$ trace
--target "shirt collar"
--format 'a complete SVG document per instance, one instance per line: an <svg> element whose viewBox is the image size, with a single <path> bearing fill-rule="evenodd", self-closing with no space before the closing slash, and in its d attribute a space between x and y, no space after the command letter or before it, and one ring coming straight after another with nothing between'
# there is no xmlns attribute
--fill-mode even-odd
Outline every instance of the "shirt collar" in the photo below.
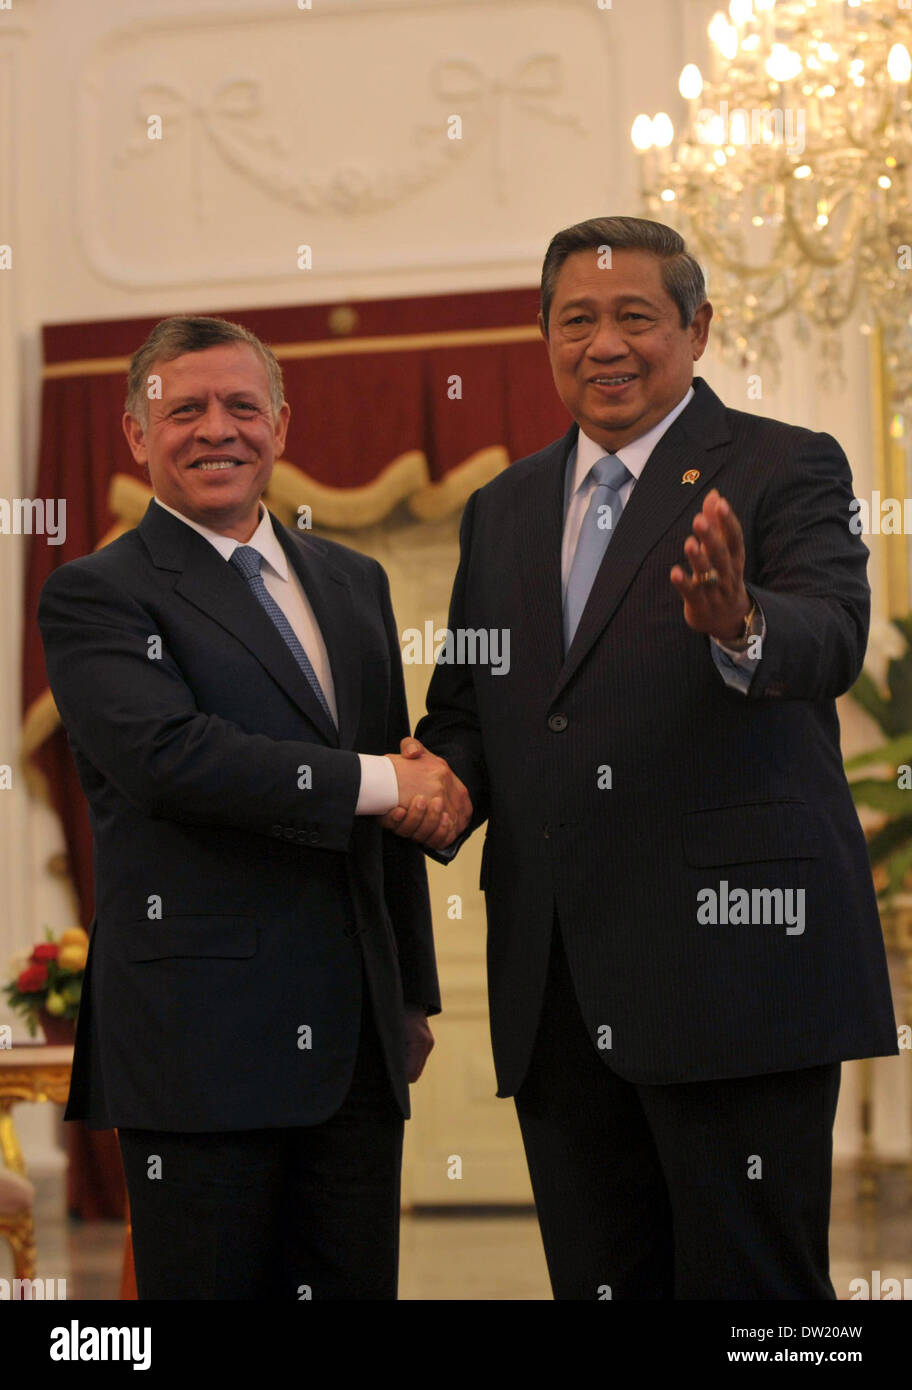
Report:
<svg viewBox="0 0 912 1390"><path fill-rule="evenodd" d="M259 503L260 519L256 530L245 544L255 548L281 579L288 579L288 564L286 555L273 529L270 516L266 508ZM156 496L154 500L156 504L196 531L212 544L224 560L228 561L240 542L213 530L189 518L164 502Z"/></svg>
<svg viewBox="0 0 912 1390"><path fill-rule="evenodd" d="M695 394L691 385L683 398L661 421L645 433L616 451L616 456L622 461L634 478L638 480L655 446L677 417L681 414ZM578 437L571 495L579 488L595 462L606 455L605 447L593 440L580 429Z"/></svg>

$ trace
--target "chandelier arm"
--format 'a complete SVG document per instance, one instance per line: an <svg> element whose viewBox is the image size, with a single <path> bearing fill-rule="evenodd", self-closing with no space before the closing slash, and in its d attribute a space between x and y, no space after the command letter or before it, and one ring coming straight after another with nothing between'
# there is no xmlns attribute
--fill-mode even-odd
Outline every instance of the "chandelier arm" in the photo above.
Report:
<svg viewBox="0 0 912 1390"><path fill-rule="evenodd" d="M852 275L849 295L845 303L841 315L837 318L833 318L828 312L825 321L825 326L829 328L835 328L841 325L852 313L856 304L861 277L861 270L859 262L856 257L852 265Z"/></svg>
<svg viewBox="0 0 912 1390"><path fill-rule="evenodd" d="M801 283L795 286L791 292L787 294L780 304L776 307L768 310L760 317L760 321L765 323L773 321L796 307L796 302L799 297L806 289L811 277L811 268L807 267L802 270L803 277Z"/></svg>
<svg viewBox="0 0 912 1390"><path fill-rule="evenodd" d="M789 312L795 307L797 299L807 287L812 272L810 267L803 270L802 282L798 285L782 299L780 303L772 308L764 308L763 312L757 315L753 322L764 325L770 323L784 314Z"/></svg>
<svg viewBox="0 0 912 1390"><path fill-rule="evenodd" d="M891 103L887 94L884 91L881 95L880 113L870 127L872 135L876 136L883 135L889 122L890 110ZM854 126L851 122L851 112L846 109L845 118L845 129L851 146L870 156L870 140L863 139L858 135Z"/></svg>
<svg viewBox="0 0 912 1390"><path fill-rule="evenodd" d="M793 190L788 186L795 181L790 179L785 182L783 189L783 206L786 219L794 240L805 259L818 267L832 269L843 265L847 258L847 250L829 255L820 252L808 239L801 226L793 205ZM855 237L857 218L853 220L852 235L846 239L846 246L850 246ZM835 206L839 205L850 192L846 191Z"/></svg>
<svg viewBox="0 0 912 1390"><path fill-rule="evenodd" d="M707 247L707 255L725 270L745 279L759 278L769 273L769 265L756 267L731 259L721 248L711 234L703 230L695 234L695 239ZM771 255L774 263L787 246L787 239L784 232L778 232L776 244Z"/></svg>

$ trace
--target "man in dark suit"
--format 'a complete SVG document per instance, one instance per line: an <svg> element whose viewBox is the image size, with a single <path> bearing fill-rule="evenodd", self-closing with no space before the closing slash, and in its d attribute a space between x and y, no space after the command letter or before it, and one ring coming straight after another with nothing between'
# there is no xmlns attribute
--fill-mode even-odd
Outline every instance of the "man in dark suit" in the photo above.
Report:
<svg viewBox="0 0 912 1390"><path fill-rule="evenodd" d="M377 563L342 546L285 528L259 503L289 425L280 370L273 354L243 327L215 319L177 317L159 324L131 362L125 431L135 459L148 469L155 496L139 526L105 548L56 570L44 587L38 611L51 685L90 806L95 844L96 913L78 1028L68 1118L118 1129L129 1190L139 1297L178 1299L384 1299L396 1297L401 1146L409 1092L433 1043L425 1016L440 1010L423 852L383 832L378 815L418 794L457 832L470 812L464 790L440 760L383 755L409 732L398 640L385 573Z"/></svg>
<svg viewBox="0 0 912 1390"><path fill-rule="evenodd" d="M468 500L448 626L510 632L510 670L441 664L432 676L426 715L404 752L434 749L465 782L475 808L469 830L488 820L480 883L487 895L489 995L499 1095L515 1098L556 1298L829 1299L828 1230L833 1125L841 1060L898 1051L878 913L864 840L843 771L834 699L852 685L863 662L869 614L865 545L850 530L851 473L833 438L727 408L692 369L705 347L712 313L700 268L671 228L621 216L582 223L555 236L543 264L541 325L559 394L576 422L563 439L512 466ZM432 811L396 809L385 822L438 854L461 843Z"/></svg>

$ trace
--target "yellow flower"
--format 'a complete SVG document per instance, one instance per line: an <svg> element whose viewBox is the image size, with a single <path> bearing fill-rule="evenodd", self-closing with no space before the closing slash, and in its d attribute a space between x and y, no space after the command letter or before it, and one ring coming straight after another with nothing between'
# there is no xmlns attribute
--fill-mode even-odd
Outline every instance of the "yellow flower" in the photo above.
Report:
<svg viewBox="0 0 912 1390"><path fill-rule="evenodd" d="M66 1008L66 1000L62 995L54 991L50 991L47 996L45 1006L49 1014L53 1016L62 1016Z"/></svg>
<svg viewBox="0 0 912 1390"><path fill-rule="evenodd" d="M88 952L87 945L75 942L61 947L57 960L57 964L61 970L74 972L84 969Z"/></svg>
<svg viewBox="0 0 912 1390"><path fill-rule="evenodd" d="M81 926L65 930L60 937L58 943L61 946L77 945L84 945L87 947L89 939L88 935Z"/></svg>

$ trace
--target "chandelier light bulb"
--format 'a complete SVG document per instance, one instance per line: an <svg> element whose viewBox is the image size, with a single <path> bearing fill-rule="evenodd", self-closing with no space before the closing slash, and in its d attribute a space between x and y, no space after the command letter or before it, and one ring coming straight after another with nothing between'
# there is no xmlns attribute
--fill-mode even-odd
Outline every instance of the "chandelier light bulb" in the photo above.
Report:
<svg viewBox="0 0 912 1390"><path fill-rule="evenodd" d="M774 43L765 65L768 75L777 81L784 80L786 66L787 50L784 44Z"/></svg>
<svg viewBox="0 0 912 1390"><path fill-rule="evenodd" d="M711 117L708 127L708 143L719 147L725 143L725 136L726 132L725 123L721 115L716 114Z"/></svg>
<svg viewBox="0 0 912 1390"><path fill-rule="evenodd" d="M689 100L698 98L703 90L703 79L699 67L692 63L683 67L679 80L679 90L682 97Z"/></svg>
<svg viewBox="0 0 912 1390"><path fill-rule="evenodd" d="M752 0L730 0L729 9L729 14L733 23L737 25L749 22L752 17L753 11L753 7Z"/></svg>
<svg viewBox="0 0 912 1390"><path fill-rule="evenodd" d="M648 115L640 114L634 121L631 132L632 142L637 150L645 151L651 148L654 142L653 135L653 123Z"/></svg>
<svg viewBox="0 0 912 1390"><path fill-rule="evenodd" d="M768 75L776 81L781 82L789 80L798 75L802 67L802 62L799 54L789 49L786 45L779 43L773 43L770 56L765 65Z"/></svg>
<svg viewBox="0 0 912 1390"><path fill-rule="evenodd" d="M804 179L810 177L812 173L811 165L804 164L796 168L793 175L794 179Z"/></svg>
<svg viewBox="0 0 912 1390"><path fill-rule="evenodd" d="M739 46L738 30L732 25L726 25L724 31L720 30L717 46L721 54L726 60L731 61L737 54Z"/></svg>
<svg viewBox="0 0 912 1390"><path fill-rule="evenodd" d="M896 43L890 50L887 61L887 71L892 81L898 84L908 83L912 74L912 56L903 43Z"/></svg>
<svg viewBox="0 0 912 1390"><path fill-rule="evenodd" d="M729 125L729 135L730 143L734 146L747 145L749 137L749 130L746 112L736 111L731 114Z"/></svg>
<svg viewBox="0 0 912 1390"><path fill-rule="evenodd" d="M726 31L729 26L724 13L721 11L716 11L713 15L708 25L707 30L708 35L712 41L718 45L719 36Z"/></svg>
<svg viewBox="0 0 912 1390"><path fill-rule="evenodd" d="M671 120L667 113L661 112L655 115L652 121L652 138L655 145L660 148L670 147L674 137L674 128Z"/></svg>

